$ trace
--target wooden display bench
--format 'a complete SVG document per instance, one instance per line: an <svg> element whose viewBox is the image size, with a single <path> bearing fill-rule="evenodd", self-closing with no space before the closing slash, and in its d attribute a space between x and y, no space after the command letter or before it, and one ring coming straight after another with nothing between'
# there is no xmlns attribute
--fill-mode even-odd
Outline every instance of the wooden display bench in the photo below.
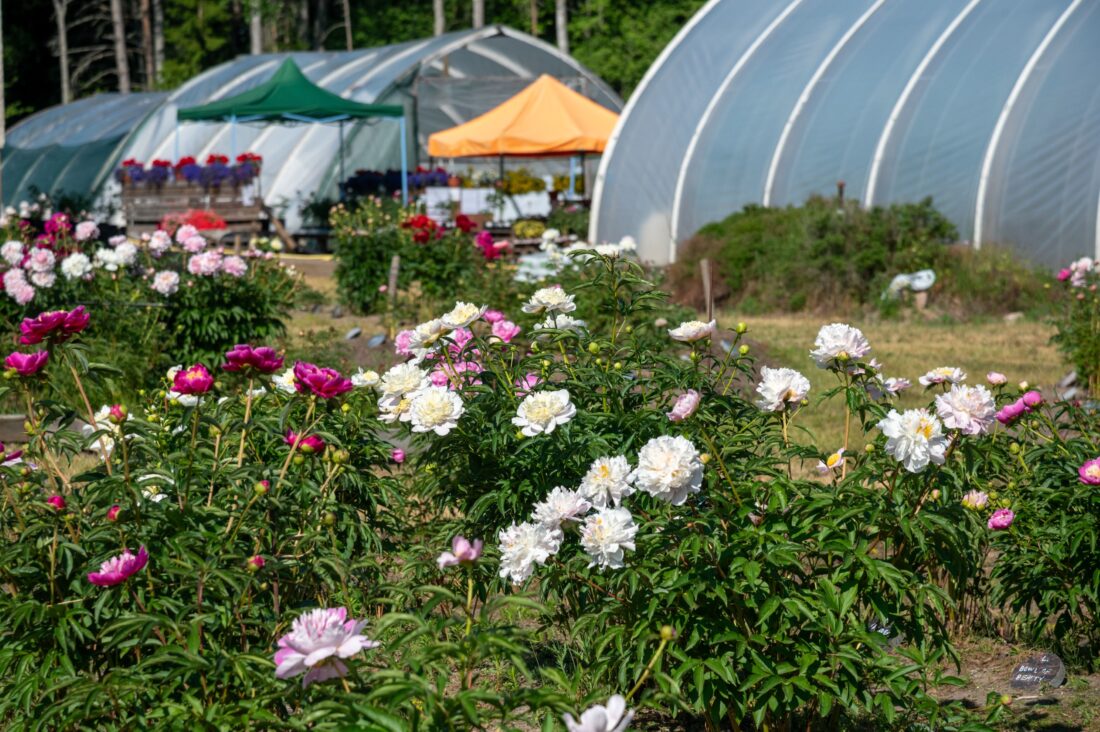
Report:
<svg viewBox="0 0 1100 732"><path fill-rule="evenodd" d="M162 220L169 214L178 214L191 210L210 210L226 222L223 238L233 238L237 236L246 239L266 233L271 217L259 193L255 194L250 202L246 203L240 189L228 185L217 189L206 189L200 186L174 181L155 187L142 184L124 186L122 192L122 211L127 223L127 231L132 236L138 236L158 230Z"/></svg>

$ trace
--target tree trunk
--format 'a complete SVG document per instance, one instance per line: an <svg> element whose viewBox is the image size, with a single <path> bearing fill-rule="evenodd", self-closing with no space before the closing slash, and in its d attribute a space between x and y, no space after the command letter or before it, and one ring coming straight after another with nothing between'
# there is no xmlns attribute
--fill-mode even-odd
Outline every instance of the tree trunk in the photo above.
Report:
<svg viewBox="0 0 1100 732"><path fill-rule="evenodd" d="M485 24L485 0L473 0L472 24L474 28L482 28Z"/></svg>
<svg viewBox="0 0 1100 732"><path fill-rule="evenodd" d="M154 88L156 77L156 65L153 38L151 0L141 0L142 47L145 67L145 89L150 90Z"/></svg>
<svg viewBox="0 0 1100 732"><path fill-rule="evenodd" d="M445 31L445 23L444 0L433 0L434 30L434 35L437 36L442 35Z"/></svg>
<svg viewBox="0 0 1100 732"><path fill-rule="evenodd" d="M114 49L118 81L118 89L121 94L128 94L131 90L129 69L127 55L124 18L121 0L110 0L110 6L114 39Z"/></svg>
<svg viewBox="0 0 1100 732"><path fill-rule="evenodd" d="M320 0L316 5L314 9L313 26L313 50L323 50L324 46L324 41L328 24L328 5L327 0Z"/></svg>
<svg viewBox="0 0 1100 732"><path fill-rule="evenodd" d="M568 18L567 5L567 0L556 0L555 15L555 22L557 42L558 49L564 54L569 54Z"/></svg>
<svg viewBox="0 0 1100 732"><path fill-rule="evenodd" d="M165 55L164 24L164 18L162 0L152 0L153 32L153 44L154 60L155 80L159 83L162 78Z"/></svg>
<svg viewBox="0 0 1100 732"><path fill-rule="evenodd" d="M251 0L250 30L250 53L254 55L263 53L263 24L260 4L260 0Z"/></svg>
<svg viewBox="0 0 1100 732"><path fill-rule="evenodd" d="M60 68L62 104L66 104L72 101L72 92L68 52L67 23L67 10L68 0L52 0L58 35L58 52Z"/></svg>
<svg viewBox="0 0 1100 732"><path fill-rule="evenodd" d="M349 51L353 50L352 14L350 4L350 0L343 0L343 6L346 48Z"/></svg>
<svg viewBox="0 0 1100 732"><path fill-rule="evenodd" d="M530 34L534 36L538 36L538 0L530 0L529 6L530 20Z"/></svg>

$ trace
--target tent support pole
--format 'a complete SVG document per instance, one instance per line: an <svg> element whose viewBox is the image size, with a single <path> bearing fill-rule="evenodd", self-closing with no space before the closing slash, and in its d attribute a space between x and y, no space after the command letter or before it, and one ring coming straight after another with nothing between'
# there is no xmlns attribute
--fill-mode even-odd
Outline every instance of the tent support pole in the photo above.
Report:
<svg viewBox="0 0 1100 732"><path fill-rule="evenodd" d="M577 160L576 156L570 156L569 163L569 187L565 197L567 201L575 195L576 167Z"/></svg>
<svg viewBox="0 0 1100 732"><path fill-rule="evenodd" d="M406 134L406 120L403 115L399 119L400 148L401 162L401 179L402 205L408 207L408 156Z"/></svg>
<svg viewBox="0 0 1100 732"><path fill-rule="evenodd" d="M231 164L235 159L237 153L236 130L236 116L232 115L230 118L230 150L231 148L230 157L229 155Z"/></svg>
<svg viewBox="0 0 1100 732"><path fill-rule="evenodd" d="M345 172L345 153L344 130L344 123L341 119L338 124L339 132L339 179L338 184L339 198L341 201L345 200L345 183L346 179Z"/></svg>

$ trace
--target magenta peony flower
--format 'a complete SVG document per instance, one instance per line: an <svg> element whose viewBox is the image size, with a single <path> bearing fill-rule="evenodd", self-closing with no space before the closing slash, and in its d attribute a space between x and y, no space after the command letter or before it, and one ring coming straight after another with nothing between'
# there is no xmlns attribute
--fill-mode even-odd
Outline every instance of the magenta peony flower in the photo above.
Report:
<svg viewBox="0 0 1100 732"><path fill-rule="evenodd" d="M146 548L142 546L136 556L124 548L121 554L102 563L99 572L88 573L87 577L90 582L98 586L113 586L121 583L144 568L148 561L148 554Z"/></svg>
<svg viewBox="0 0 1100 732"><path fill-rule="evenodd" d="M107 512L106 517L109 521L114 522L118 520L118 516L121 510L120 506L116 504L110 507Z"/></svg>
<svg viewBox="0 0 1100 732"><path fill-rule="evenodd" d="M523 377L515 381L516 393L517 398L523 398L536 386L542 381L536 373L529 373Z"/></svg>
<svg viewBox="0 0 1100 732"><path fill-rule="evenodd" d="M332 398L351 390L353 386L352 382L333 369L320 367L310 363L299 361L294 365L295 386L299 392L308 392L325 399Z"/></svg>
<svg viewBox="0 0 1100 732"><path fill-rule="evenodd" d="M59 495L52 495L45 501L57 511L60 512L66 508L67 504L64 498Z"/></svg>
<svg viewBox="0 0 1100 732"><path fill-rule="evenodd" d="M48 361L49 355L48 351L39 351L29 354L18 352L11 353L5 360L5 366L19 375L26 377L35 375L42 370Z"/></svg>
<svg viewBox="0 0 1100 732"><path fill-rule="evenodd" d="M248 570L253 572L258 571L264 568L266 562L261 555L254 555L247 560L247 566Z"/></svg>
<svg viewBox="0 0 1100 732"><path fill-rule="evenodd" d="M700 394L691 388L678 398L672 410L666 414L671 421L676 422L682 421L693 415L699 406L700 400Z"/></svg>
<svg viewBox="0 0 1100 732"><path fill-rule="evenodd" d="M494 322L491 329L492 335L498 338L504 343L508 343L520 333L522 329L512 321L504 320Z"/></svg>
<svg viewBox="0 0 1100 732"><path fill-rule="evenodd" d="M321 453L325 448L325 442L319 437L315 435L311 435L299 438L299 435L291 430L288 431L284 441L288 445L293 446L297 440L299 450L304 453L309 454Z"/></svg>
<svg viewBox="0 0 1100 732"><path fill-rule="evenodd" d="M57 342L63 342L75 334L83 331L87 326L90 320L90 316L83 306L78 306L71 311L58 310L42 313L34 318L25 318L20 325L21 336L19 340L21 344L26 345L38 344L47 339Z"/></svg>
<svg viewBox="0 0 1100 732"><path fill-rule="evenodd" d="M1087 461L1080 466L1078 470L1080 482L1089 485L1100 485L1100 456Z"/></svg>
<svg viewBox="0 0 1100 732"><path fill-rule="evenodd" d="M989 372L986 377L989 384L995 386L1003 385L1007 382L1007 378L1004 374L997 372Z"/></svg>
<svg viewBox="0 0 1100 732"><path fill-rule="evenodd" d="M335 609L321 608L307 612L294 620L291 632L278 639L279 650L274 655L277 679L285 679L304 674L303 688L312 683L345 676L349 670L341 659L348 659L364 650L378 647L379 643L360 634L367 621L346 620L347 612L345 607Z"/></svg>
<svg viewBox="0 0 1100 732"><path fill-rule="evenodd" d="M1042 404L1044 400L1040 392L1032 390L1025 393L1021 398L1023 403L1028 409L1028 411Z"/></svg>
<svg viewBox="0 0 1100 732"><path fill-rule="evenodd" d="M1022 415L1030 411L1024 403L1022 398L1010 404L1006 405L996 413L995 418L1001 423L1006 426L1012 423Z"/></svg>
<svg viewBox="0 0 1100 732"><path fill-rule="evenodd" d="M204 394L212 388L214 383L214 378L202 364L196 364L191 367L176 373L173 382L173 390L182 395L199 395Z"/></svg>
<svg viewBox="0 0 1100 732"><path fill-rule="evenodd" d="M406 454L405 451L399 448L394 448L391 453L391 458L395 463L400 464L404 462L406 458Z"/></svg>
<svg viewBox="0 0 1100 732"><path fill-rule="evenodd" d="M481 317L490 324L494 324L506 320L506 317L504 313L498 310L489 309Z"/></svg>
<svg viewBox="0 0 1100 732"><path fill-rule="evenodd" d="M990 517L987 522L988 529L993 530L1004 530L1009 528L1012 524L1014 520L1014 514L1010 509L1002 508L995 511Z"/></svg>
<svg viewBox="0 0 1100 732"><path fill-rule="evenodd" d="M1065 281L1069 279L1072 275L1072 271L1068 268L1063 268L1058 272L1057 279L1060 281Z"/></svg>
<svg viewBox="0 0 1100 732"><path fill-rule="evenodd" d="M285 359L270 347L260 347L256 348L246 344L239 344L225 354L227 362L222 366L224 370L232 372L245 371L254 371L260 374L271 374L281 369Z"/></svg>
<svg viewBox="0 0 1100 732"><path fill-rule="evenodd" d="M483 543L480 539L471 542L461 535L456 535L452 541L452 552L442 552L437 559L437 564L441 570L445 568L465 563L473 563L482 555Z"/></svg>

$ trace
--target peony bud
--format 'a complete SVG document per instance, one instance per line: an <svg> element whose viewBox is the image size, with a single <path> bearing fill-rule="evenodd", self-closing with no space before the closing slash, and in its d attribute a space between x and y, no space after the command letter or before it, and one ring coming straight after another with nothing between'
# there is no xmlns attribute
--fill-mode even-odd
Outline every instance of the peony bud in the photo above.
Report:
<svg viewBox="0 0 1100 732"><path fill-rule="evenodd" d="M346 402L342 404L340 408L342 413L346 413L350 412L351 408L350 404Z"/></svg>
<svg viewBox="0 0 1100 732"><path fill-rule="evenodd" d="M65 509L67 505L65 499L59 495L52 495L45 501L57 511L61 511Z"/></svg>
<svg viewBox="0 0 1100 732"><path fill-rule="evenodd" d="M330 512L326 512L323 519L325 526L333 526L336 522L337 517L334 513Z"/></svg>
<svg viewBox="0 0 1100 732"><path fill-rule="evenodd" d="M394 448L391 453L391 458L395 463L400 464L404 462L406 458L406 455L405 451L399 448Z"/></svg>
<svg viewBox="0 0 1100 732"><path fill-rule="evenodd" d="M748 328L747 324L744 322L739 322L736 324L735 331L739 334L743 334L747 332Z"/></svg>
<svg viewBox="0 0 1100 732"><path fill-rule="evenodd" d="M932 501L938 501L941 495L941 491L938 489L933 489L930 496Z"/></svg>
<svg viewBox="0 0 1100 732"><path fill-rule="evenodd" d="M744 344L739 347L739 353L742 357L747 355L750 351L750 347L746 344Z"/></svg>
<svg viewBox="0 0 1100 732"><path fill-rule="evenodd" d="M588 351L592 354L597 354L600 349L599 345L595 342L588 343Z"/></svg>
<svg viewBox="0 0 1100 732"><path fill-rule="evenodd" d="M269 492L270 488L270 481L265 479L256 482L253 487L254 492L259 496L265 495Z"/></svg>
<svg viewBox="0 0 1100 732"><path fill-rule="evenodd" d="M107 512L106 517L109 521L114 522L118 520L118 516L121 510L120 506L116 504L110 507Z"/></svg>
<svg viewBox="0 0 1100 732"><path fill-rule="evenodd" d="M249 572L256 572L262 569L265 565L265 561L263 557L259 555L254 555L247 560L247 567Z"/></svg>
<svg viewBox="0 0 1100 732"><path fill-rule="evenodd" d="M661 626L660 633L661 640L666 641L674 640L677 636L675 629L670 625L665 625Z"/></svg>
<svg viewBox="0 0 1100 732"><path fill-rule="evenodd" d="M121 404L115 404L110 407L108 415L108 420L112 423L117 425L125 422L128 416L128 410L126 406Z"/></svg>

